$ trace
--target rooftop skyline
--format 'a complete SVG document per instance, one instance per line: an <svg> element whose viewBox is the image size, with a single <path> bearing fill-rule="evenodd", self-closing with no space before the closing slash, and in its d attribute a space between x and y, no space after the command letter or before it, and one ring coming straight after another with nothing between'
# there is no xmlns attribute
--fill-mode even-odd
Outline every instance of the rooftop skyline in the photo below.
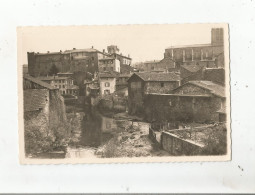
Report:
<svg viewBox="0 0 255 195"><path fill-rule="evenodd" d="M211 42L211 28L221 27L220 25L212 24L198 24L184 25L181 24L177 25L144 25L96 26L78 26L56 27L21 27L18 32L18 40L19 64L27 64L27 52L34 52L47 53L47 51L54 52L76 49L86 49L92 47L100 51L107 50L107 46L112 45L117 45L121 53L126 56L129 54L132 59L132 63L153 60L159 60L163 59L165 49L173 46L197 44L206 44Z"/></svg>

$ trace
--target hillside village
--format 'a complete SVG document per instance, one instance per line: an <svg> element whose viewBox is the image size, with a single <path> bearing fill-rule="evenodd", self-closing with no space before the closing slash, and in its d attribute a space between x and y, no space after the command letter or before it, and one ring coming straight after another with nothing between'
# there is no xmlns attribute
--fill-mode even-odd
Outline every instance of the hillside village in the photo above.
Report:
<svg viewBox="0 0 255 195"><path fill-rule="evenodd" d="M132 63L132 56L122 53L116 44L107 46L107 50L100 51L93 47L86 49L73 49L64 51L41 53L27 52L28 65L23 66L23 87L25 128L26 150L28 155L49 152L59 157L71 155L67 150L73 150L74 146L78 149L80 145L92 147L80 157L92 155L99 157L133 156L166 155L221 155L226 154L226 137L227 105L225 67L229 65L225 63L223 29L219 28L211 28L211 43L205 44L178 46L173 46L165 49L163 59L158 59L137 63ZM100 113L101 118L92 113ZM117 131L122 128L121 134Z"/></svg>

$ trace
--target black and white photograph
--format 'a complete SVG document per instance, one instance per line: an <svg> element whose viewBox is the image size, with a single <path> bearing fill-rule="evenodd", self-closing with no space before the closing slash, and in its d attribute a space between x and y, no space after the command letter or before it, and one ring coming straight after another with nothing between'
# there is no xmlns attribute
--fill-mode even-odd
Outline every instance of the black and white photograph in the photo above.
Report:
<svg viewBox="0 0 255 195"><path fill-rule="evenodd" d="M21 163L65 163L150 162L191 161L225 161L230 160L231 149L230 128L230 111L228 31L228 24L184 24L172 25L117 25L107 26L21 27L17 29L18 35L19 79L22 84L20 89L19 104L20 157Z"/></svg>

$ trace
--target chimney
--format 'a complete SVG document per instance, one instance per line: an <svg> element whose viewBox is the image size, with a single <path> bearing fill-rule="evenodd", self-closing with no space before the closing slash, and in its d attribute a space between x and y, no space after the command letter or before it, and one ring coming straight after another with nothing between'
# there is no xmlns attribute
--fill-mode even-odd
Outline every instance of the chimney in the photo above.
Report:
<svg viewBox="0 0 255 195"><path fill-rule="evenodd" d="M76 48L73 48L73 50L76 50Z"/></svg>
<svg viewBox="0 0 255 195"><path fill-rule="evenodd" d="M128 54L129 59L130 58L130 54Z"/></svg>
<svg viewBox="0 0 255 195"><path fill-rule="evenodd" d="M105 49L103 49L103 53L105 53Z"/></svg>
<svg viewBox="0 0 255 195"><path fill-rule="evenodd" d="M92 45L92 50L94 48Z"/></svg>
<svg viewBox="0 0 255 195"><path fill-rule="evenodd" d="M36 53L39 54L39 52Z"/></svg>
<svg viewBox="0 0 255 195"><path fill-rule="evenodd" d="M60 50L60 54L62 51L63 50Z"/></svg>
<svg viewBox="0 0 255 195"><path fill-rule="evenodd" d="M47 51L47 53L50 53L50 51Z"/></svg>

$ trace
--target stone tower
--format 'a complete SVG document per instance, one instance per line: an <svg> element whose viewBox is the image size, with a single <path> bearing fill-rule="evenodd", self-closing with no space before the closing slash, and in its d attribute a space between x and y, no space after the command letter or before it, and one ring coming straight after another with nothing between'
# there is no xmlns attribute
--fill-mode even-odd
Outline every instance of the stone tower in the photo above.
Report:
<svg viewBox="0 0 255 195"><path fill-rule="evenodd" d="M111 46L107 46L107 50L109 54L112 54L117 53L118 55L119 51L119 48L115 45L109 45Z"/></svg>
<svg viewBox="0 0 255 195"><path fill-rule="evenodd" d="M223 28L212 28L211 31L211 44L214 45L223 45L224 43L224 33Z"/></svg>

